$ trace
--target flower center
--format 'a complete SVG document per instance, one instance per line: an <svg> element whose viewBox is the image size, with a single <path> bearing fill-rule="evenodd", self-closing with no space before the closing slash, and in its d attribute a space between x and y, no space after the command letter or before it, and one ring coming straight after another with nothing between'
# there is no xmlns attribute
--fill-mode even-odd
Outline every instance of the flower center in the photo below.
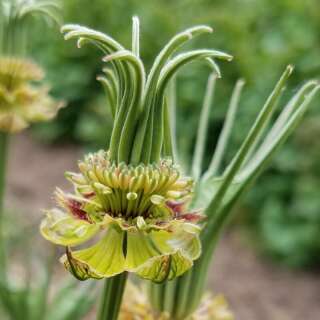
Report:
<svg viewBox="0 0 320 320"><path fill-rule="evenodd" d="M67 173L67 177L75 186L76 191L84 200L82 208L92 220L98 215L108 214L113 217L122 217L131 220L137 217L141 216L147 219L159 218L164 219L172 217L173 210L168 206L168 202L173 201L185 201L192 191L193 183L191 179L187 177L181 177L178 167L173 164L170 159L162 160L158 164L148 165L142 165L134 166L121 163L117 165L110 160L107 152L102 151L87 156L84 161L79 163L81 174ZM80 208L77 208L78 213Z"/></svg>

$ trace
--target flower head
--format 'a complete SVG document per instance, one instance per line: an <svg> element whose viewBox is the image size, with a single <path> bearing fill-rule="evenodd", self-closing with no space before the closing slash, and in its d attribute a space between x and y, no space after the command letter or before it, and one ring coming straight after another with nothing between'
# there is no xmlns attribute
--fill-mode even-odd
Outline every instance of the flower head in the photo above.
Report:
<svg viewBox="0 0 320 320"><path fill-rule="evenodd" d="M180 275L192 266L194 260L198 258L200 253L200 243L198 236L200 228L196 223L203 217L197 212L187 213L184 208L192 192L193 183L191 179L182 176L177 166L167 159L155 164L134 166L123 163L117 164L110 159L108 152L100 151L89 155L79 163L80 173L67 172L66 177L74 184L75 194L69 194L57 189L56 194L56 199L61 209L48 210L46 219L42 222L41 231L44 237L57 244L67 246L67 253L61 259L67 269L80 279L109 277L125 271L134 272L145 278L160 282ZM88 248L76 251L71 251L70 247L79 245L94 237L100 238L93 245Z"/></svg>
<svg viewBox="0 0 320 320"><path fill-rule="evenodd" d="M29 60L19 58L7 57L0 57L0 131L12 133L18 132L28 127L31 123L44 121L52 119L63 104L55 102L48 94L48 88L45 86L35 85L34 83L43 79L44 74L41 68Z"/></svg>

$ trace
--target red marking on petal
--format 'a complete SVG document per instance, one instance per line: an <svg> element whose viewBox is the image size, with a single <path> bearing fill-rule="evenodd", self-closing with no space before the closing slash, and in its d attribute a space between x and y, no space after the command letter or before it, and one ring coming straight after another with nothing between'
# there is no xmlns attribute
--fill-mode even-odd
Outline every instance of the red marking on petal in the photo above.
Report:
<svg viewBox="0 0 320 320"><path fill-rule="evenodd" d="M88 216L86 212L80 207L82 207L82 203L76 200L72 199L68 199L67 201L67 205L71 213L76 217L82 220L89 222Z"/></svg>
<svg viewBox="0 0 320 320"><path fill-rule="evenodd" d="M182 214L178 216L177 215L177 219L182 219L187 221L190 222L196 223L205 219L206 217L207 216L197 213L185 213L187 214Z"/></svg>
<svg viewBox="0 0 320 320"><path fill-rule="evenodd" d="M169 208L176 214L178 214L182 213L184 208L185 204L184 202L171 201L167 201L166 203Z"/></svg>

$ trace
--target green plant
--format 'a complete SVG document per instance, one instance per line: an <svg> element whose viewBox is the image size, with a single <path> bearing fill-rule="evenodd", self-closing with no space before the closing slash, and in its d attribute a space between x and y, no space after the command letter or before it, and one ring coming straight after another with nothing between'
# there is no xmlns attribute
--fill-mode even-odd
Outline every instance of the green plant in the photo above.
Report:
<svg viewBox="0 0 320 320"><path fill-rule="evenodd" d="M128 272L137 273L140 277L154 281L150 285L149 297L154 310L160 314L168 314L171 319L186 319L192 315L200 304L203 294L209 266L220 235L231 216L232 210L238 200L248 189L269 163L273 155L298 125L320 87L317 81L307 81L289 100L276 119L272 120L286 84L293 70L293 66L288 66L265 103L244 140L227 166L222 166L233 125L243 81L237 82L225 122L210 164L205 171L203 162L210 108L215 80L220 74L220 70L214 59L230 60L231 56L219 51L206 49L190 50L174 56L175 51L195 36L212 31L209 27L199 26L188 29L172 38L156 58L147 77L145 77L144 66L140 58L139 21L133 18L132 49L128 51L118 42L106 34L78 25L67 25L62 29L66 39L77 38L78 47L92 43L105 53L103 61L110 64L111 69L104 69L104 75L98 78L107 92L111 115L114 119L108 152L102 151L87 156L84 161L79 163L80 174L66 173L67 178L71 180L75 190L73 194L66 194L58 190L56 199L63 210L51 209L41 225L41 231L44 237L54 243L68 247L62 261L67 269L80 280L107 278L98 319L117 319ZM213 69L214 74L210 76L199 124L191 173L195 181L194 194L190 197L191 182L177 167L177 159L175 125L175 98L166 93L168 83L182 66L196 60L205 60ZM72 252L70 247L84 243L98 233L103 233L101 239L91 247ZM200 207L204 208L205 222L196 210ZM190 198L190 204L186 206L186 198ZM200 236L202 251L199 245Z"/></svg>
<svg viewBox="0 0 320 320"><path fill-rule="evenodd" d="M16 277L11 274L7 274L5 279L0 282L0 294L1 306L0 311L1 319L20 320L73 320L82 319L89 312L93 305L95 298L95 293L92 286L92 283L85 286L80 287L78 283L69 279L63 283L59 282L55 289L52 281L53 273L54 259L55 255L51 258L47 259L46 266L43 268L43 261L41 261L42 266L34 265L34 261L25 261L25 281L17 281ZM28 254L30 260L31 251L29 247ZM37 276L35 278L35 268ZM18 262L12 261L13 264Z"/></svg>
<svg viewBox="0 0 320 320"><path fill-rule="evenodd" d="M241 76L256 89L245 94L243 98L246 115L241 121L242 125L236 128L238 137L234 143L239 143L245 132L244 128L249 125L249 120L254 117L255 107L261 100L261 95L266 94L277 77L275 70L283 67L288 61L295 61L296 70L289 88L294 88L303 78L316 76L319 70L319 65L316 58L319 54L319 18L317 9L317 0L311 0L306 2L281 0L271 4L266 0L255 0L243 3L226 0L175 1L171 2L161 0L156 3L150 2L145 3L135 0L124 1L98 0L90 4L90 10L82 10L87 4L85 0L72 0L63 2L63 10L66 21L73 21L107 31L124 42L128 41L128 29L127 22L132 14L139 14L150 27L143 31L144 44L143 57L146 65L150 66L152 59L164 42L175 30L184 28L187 24L203 22L213 26L215 30L222 30L226 32L216 32L214 38L202 40L200 38L194 41L206 46L215 45L226 48L237 57L232 67L225 65L224 82L219 84L220 89L216 93L216 100L219 105L226 105L228 94L237 78ZM95 137L85 137L79 128L87 128L85 119L90 118L90 128L94 123L100 128L99 116L86 111L100 91L95 81L96 74L100 68L100 63L97 59L97 51L79 51L65 44L57 34L48 32L49 42L40 37L34 37L33 50L38 60L42 62L46 69L55 94L69 102L70 108L66 109L60 114L59 121L38 129L43 136L53 139L63 135L71 136L79 140L96 144ZM191 68L180 74L179 99L179 117L189 122L188 128L179 123L179 132L183 133L179 138L179 143L186 153L190 154L197 122L193 119L196 113L194 106L200 104L205 76L205 68L195 71ZM212 136L216 135L223 118L223 108L216 108L216 119L210 118ZM209 154L207 146L205 159L209 160ZM177 12L173 17L168 12ZM191 125L194 130L188 130Z"/></svg>
<svg viewBox="0 0 320 320"><path fill-rule="evenodd" d="M198 234L201 228L196 224L202 217L196 212L188 212L184 207L191 194L193 183L190 178L185 177L174 162L169 120L165 100L165 91L169 81L182 66L198 60L205 60L218 71L215 59L231 60L231 56L216 50L202 49L190 51L172 57L176 50L192 38L201 34L211 32L211 28L204 26L190 28L174 37L163 49L157 57L148 75L140 58L139 19L133 18L132 51L127 50L119 43L112 38L100 32L76 25L66 25L61 29L65 34L65 39L78 38L78 46L93 43L107 55L102 60L111 64L112 69L104 69L104 75L98 78L107 92L112 116L114 120L108 152L102 151L88 155L83 162L79 162L80 174L66 173L67 177L74 183L75 194L67 194L57 190L57 202L64 210L53 209L49 211L40 228L43 236L51 242L68 247L66 255L62 257L62 261L68 270L79 280L110 278L106 283L103 301L99 319L117 319L123 291L125 286L127 272L136 273L143 278L159 282L173 279L182 274L193 265L193 261L199 257L201 251ZM98 233L102 234L101 239L91 247L72 252L71 247L84 243Z"/></svg>
<svg viewBox="0 0 320 320"><path fill-rule="evenodd" d="M287 91L296 90L297 84L304 79L318 76L320 68L318 57L320 53L319 40L319 20L318 0L281 0L272 3L266 0L255 0L244 2L236 2L229 0L171 1L143 2L135 0L124 1L98 0L90 4L90 10L81 10L87 3L83 0L64 1L63 8L66 20L89 25L101 30L106 30L124 42L128 41L128 30L127 21L132 14L138 14L149 26L143 33L144 42L143 57L146 65L150 65L153 57L173 30L185 27L188 23L208 23L218 31L212 39L205 38L205 47L213 44L227 49L237 57L232 66L224 65L224 81L218 82L214 102L216 106L214 116L210 116L209 134L215 142L223 122L224 110L221 106L227 105L227 99L234 83L239 76L244 77L252 89L243 95L242 104L226 158L230 159L236 147L241 141L255 116L256 105L261 103L261 99L270 89L277 76L277 71L289 61L295 61L295 70ZM303 169L304 163L300 156L300 144L295 138L287 145L284 153L277 157L269 174L265 175L260 184L251 192L245 202L250 217L246 219L252 233L258 236L261 245L271 256L291 265L304 265L317 264L318 247L314 230L319 226L316 209L311 213L301 209L293 211L287 199L296 193L294 176L306 183L314 183L310 178L313 168ZM94 79L101 66L94 50L80 51L64 44L58 35L49 33L50 41L46 41L41 37L35 37L34 52L49 71L50 82L54 84L54 94L69 101L69 107L61 112L58 120L48 126L41 125L36 128L39 137L50 141L67 136L91 146L103 147L112 123L103 123L102 115L108 112L101 102L101 90ZM181 163L189 163L195 138L197 109L193 106L199 105L203 92L205 73L205 68L195 70L190 67L179 75L178 97L179 101L178 115L181 120L177 125L179 134L178 143ZM278 172L282 176L275 181L283 187L273 198L272 204L267 204L273 179ZM211 145L206 144L204 163L208 164L210 160ZM318 196L314 193L308 192L308 202L316 203ZM276 237L271 233L282 228L285 232L277 232L285 237L275 242ZM292 159L301 159L301 163L297 163L292 173ZM313 162L318 163L317 154L313 153L308 158L314 157ZM307 124L302 123L302 131L309 131ZM313 115L318 117L316 108ZM195 43L202 42L200 37ZM168 12L176 12L170 16ZM289 155L285 162L285 154Z"/></svg>
<svg viewBox="0 0 320 320"><path fill-rule="evenodd" d="M57 20L56 15L57 6L53 2L39 1L5 0L0 3L0 15L1 19L0 30L0 100L0 212L0 228L1 248L0 267L1 279L5 278L5 250L4 241L2 237L3 202L5 187L7 153L8 151L9 135L14 132L21 131L31 123L39 121L44 121L53 117L59 108L59 104L55 103L48 94L46 89L40 86L33 86L32 82L42 80L43 74L41 69L24 58L26 50L26 39L30 24L29 19L34 15L39 15L47 19Z"/></svg>
<svg viewBox="0 0 320 320"><path fill-rule="evenodd" d="M185 319L193 313L199 304L205 285L209 265L222 229L229 220L234 206L238 199L243 195L266 166L275 152L297 125L314 95L319 89L317 82L311 81L302 86L300 90L289 101L273 124L270 123L286 82L292 71L292 67L288 66L286 70L270 95L243 143L230 163L222 170L221 165L228 143L228 136L230 132L242 83L238 83L235 89L229 111L213 157L208 169L200 179L196 188L193 204L194 208L202 204L208 217L208 222L201 234L202 244L202 255L193 268L184 275L170 283L159 285L151 285L150 297L155 309L164 312L168 312L173 319ZM205 134L202 128L206 128L207 117L201 117L199 127L197 143L195 149L199 152L205 143ZM195 154L192 168L196 177L201 171L201 152ZM204 103L203 114L207 114L207 107ZM177 297L176 303L172 303L172 296Z"/></svg>
<svg viewBox="0 0 320 320"><path fill-rule="evenodd" d="M34 16L40 16L49 22L58 20L58 6L51 1L2 0L0 4L0 132L0 303L0 313L1 319L60 320L80 319L91 307L93 299L86 291L75 287L75 283L68 283L60 288L54 295L52 300L48 298L52 273L52 258L48 263L47 267L36 271L44 273L42 277L37 278L29 276L35 272L29 256L22 264L27 277L25 283L17 284L17 277L10 272L12 266L16 261L9 261L7 255L10 244L4 233L5 212L3 206L6 180L8 146L10 135L26 128L31 123L51 119L59 109L59 105L48 94L48 89L33 82L42 80L43 72L38 66L25 58L27 49L26 42L28 38L30 29L30 19ZM74 299L66 302L65 295L72 295ZM17 222L15 220L15 230L18 234Z"/></svg>

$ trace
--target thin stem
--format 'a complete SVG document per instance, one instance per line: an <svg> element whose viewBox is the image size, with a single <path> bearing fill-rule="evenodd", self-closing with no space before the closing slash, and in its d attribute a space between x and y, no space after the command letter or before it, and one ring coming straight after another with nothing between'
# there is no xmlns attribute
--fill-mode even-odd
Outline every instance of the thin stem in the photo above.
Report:
<svg viewBox="0 0 320 320"><path fill-rule="evenodd" d="M101 304L97 319L98 320L117 320L120 309L121 304L124 291L127 278L127 273L125 272L111 278L105 280L104 288L102 293Z"/></svg>
<svg viewBox="0 0 320 320"><path fill-rule="evenodd" d="M5 279L5 265L6 267L5 258L4 242L3 227L3 220L4 200L5 186L6 172L6 168L8 148L8 142L9 138L8 134L0 132L0 264L1 262L0 271L0 279L3 280Z"/></svg>
<svg viewBox="0 0 320 320"><path fill-rule="evenodd" d="M292 71L292 67L288 66L275 87L274 91L272 92L264 106L260 112L255 122L251 128L247 136L233 159L230 164L225 171L223 175L224 180L214 197L209 205L206 210L211 217L208 221L206 228L206 232L210 233L210 229L214 228L215 222L215 218L217 211L220 206L227 191L234 178L238 172L242 165L245 160L248 153L251 149L251 147L259 137L262 130L264 131L265 123L269 121L270 116L274 113L274 105L277 100L277 98L281 92Z"/></svg>
<svg viewBox="0 0 320 320"><path fill-rule="evenodd" d="M171 133L171 125L170 125L169 106L167 100L165 103L164 118L164 136L163 151L163 155L166 157L170 157L173 159L174 159L174 155L172 142Z"/></svg>
<svg viewBox="0 0 320 320"><path fill-rule="evenodd" d="M6 168L7 157L8 141L8 134L0 132L0 225L1 227L4 197L5 188Z"/></svg>
<svg viewBox="0 0 320 320"><path fill-rule="evenodd" d="M204 174L203 179L208 179L212 177L218 173L225 153L233 126L235 118L236 113L238 108L240 97L241 92L245 82L241 79L236 82L236 84L232 94L229 107L227 112L226 119L224 123L223 128L219 137L217 145L212 160L206 173Z"/></svg>
<svg viewBox="0 0 320 320"><path fill-rule="evenodd" d="M176 127L177 107L177 98L176 77L173 77L169 84L168 91L167 99L168 103L170 123L171 135L172 143L171 141L173 156L173 158L176 163L178 162L177 138Z"/></svg>
<svg viewBox="0 0 320 320"><path fill-rule="evenodd" d="M54 270L56 255L56 251L55 247L52 251L52 252L48 258L46 263L45 276L44 281L41 288L42 294L40 298L40 302L37 311L37 317L34 317L38 320L45 318L47 311L49 295L50 290L50 286L52 282L53 268Z"/></svg>
<svg viewBox="0 0 320 320"><path fill-rule="evenodd" d="M209 117L210 108L212 104L215 86L216 79L217 77L215 73L210 75L208 81L205 96L199 122L197 137L195 149L192 166L192 175L196 181L201 175L202 164L206 142Z"/></svg>
<svg viewBox="0 0 320 320"><path fill-rule="evenodd" d="M138 58L140 54L139 31L139 21L138 17L134 16L132 20L133 20L133 24L132 41L132 51Z"/></svg>
<svg viewBox="0 0 320 320"><path fill-rule="evenodd" d="M158 135L157 142L161 142L161 133L154 129L147 125L151 122L154 122L153 117L153 111L152 111L157 89L157 85L159 81L159 78L164 66L173 53L180 47L194 37L204 33L212 32L212 28L205 26L195 26L197 27L190 28L172 38L159 54L154 63L148 76L142 101L142 109L145 110L142 115L137 126L137 132L135 136L131 162L135 164L146 161L145 159L149 157L150 148L156 143L152 137L154 130ZM161 148L161 144L157 143L156 148ZM157 155L157 149L154 153Z"/></svg>

